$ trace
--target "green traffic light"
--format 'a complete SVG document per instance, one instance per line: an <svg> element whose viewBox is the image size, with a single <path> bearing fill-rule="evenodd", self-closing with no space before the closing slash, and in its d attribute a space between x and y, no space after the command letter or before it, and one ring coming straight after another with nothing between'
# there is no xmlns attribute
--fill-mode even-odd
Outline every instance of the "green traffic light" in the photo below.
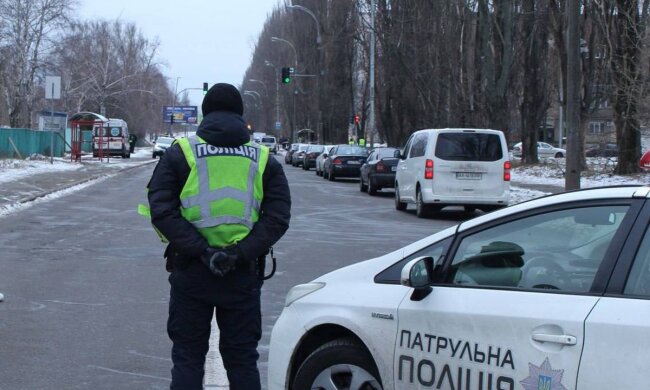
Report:
<svg viewBox="0 0 650 390"><path fill-rule="evenodd" d="M283 79L283 83L285 84L289 84L291 80L291 78L289 77L287 77Z"/></svg>

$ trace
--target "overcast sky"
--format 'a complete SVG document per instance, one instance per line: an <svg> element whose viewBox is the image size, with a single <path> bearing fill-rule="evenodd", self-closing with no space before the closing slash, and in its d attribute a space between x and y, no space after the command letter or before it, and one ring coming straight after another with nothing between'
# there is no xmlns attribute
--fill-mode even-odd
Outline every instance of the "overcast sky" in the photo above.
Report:
<svg viewBox="0 0 650 390"><path fill-rule="evenodd" d="M101 18L110 20L119 19L136 23L146 37L152 41L157 37L160 43L158 58L163 64L162 71L170 80L170 85L173 90L178 76L178 91L188 88L202 88L202 83L207 82L211 85L221 81L239 86L252 57L253 49L267 17L280 0L83 0L79 0L79 18L84 19ZM202 99L202 91L190 91L189 96L192 104L199 105Z"/></svg>

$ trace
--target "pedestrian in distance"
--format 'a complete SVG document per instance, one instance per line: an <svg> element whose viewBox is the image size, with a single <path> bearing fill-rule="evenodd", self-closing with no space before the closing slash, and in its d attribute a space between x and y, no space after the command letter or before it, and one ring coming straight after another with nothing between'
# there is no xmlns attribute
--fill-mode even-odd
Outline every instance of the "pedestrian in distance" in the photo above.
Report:
<svg viewBox="0 0 650 390"><path fill-rule="evenodd" d="M137 135L133 134L130 134L128 140L130 149L129 151L130 153L134 153L136 144L138 139Z"/></svg>
<svg viewBox="0 0 650 390"><path fill-rule="evenodd" d="M215 314L220 333L219 349L232 390L255 390L261 388L257 361L259 357L257 346L262 333L260 303L264 259L269 250L284 234L289 227L291 202L288 183L281 164L270 155L267 147L251 142L243 112L242 98L238 90L230 84L220 83L209 89L202 102L203 119L195 136L179 139L164 153L155 169L148 186L149 211L152 223L161 237L169 243L165 251L166 264L171 288L167 329L173 345L171 354L173 363L171 389L188 390L203 389L204 364L209 345L212 318Z"/></svg>

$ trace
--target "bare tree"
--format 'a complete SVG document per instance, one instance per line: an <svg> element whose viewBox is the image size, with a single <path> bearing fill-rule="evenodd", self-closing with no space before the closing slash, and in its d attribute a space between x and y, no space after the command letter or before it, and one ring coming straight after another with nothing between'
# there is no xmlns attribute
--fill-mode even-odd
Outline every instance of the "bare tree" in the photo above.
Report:
<svg viewBox="0 0 650 390"><path fill-rule="evenodd" d="M158 43L147 40L134 24L116 21L73 22L59 45L55 62L59 70L64 76L66 109L74 111L98 111L103 115L122 118L128 121L131 128L142 135L147 131L152 132L151 127L158 127L162 126L161 107L172 101L173 96L164 77L158 68L156 57Z"/></svg>
<svg viewBox="0 0 650 390"><path fill-rule="evenodd" d="M13 127L31 127L34 102L37 96L36 85L44 67L46 58L54 46L52 39L57 32L62 28L74 3L73 0L0 0L0 44L2 51L6 56L0 69L0 76L6 92L4 93L5 103L9 111L9 124Z"/></svg>
<svg viewBox="0 0 650 390"><path fill-rule="evenodd" d="M548 19L548 6L545 1L523 0L523 15L521 19L523 55L524 60L523 69L523 94L521 110L522 155L524 163L538 163L537 149L538 132L544 118L549 105L549 94L547 82L548 77L546 57L547 53Z"/></svg>
<svg viewBox="0 0 650 390"><path fill-rule="evenodd" d="M619 156L615 172L619 174L627 174L639 171L638 162L641 150L640 133L640 117L639 108L646 84L644 79L647 75L640 65L648 18L649 4L648 0L595 0L602 18L601 27L605 29L608 42L606 47L609 53L613 81L614 119L619 149Z"/></svg>

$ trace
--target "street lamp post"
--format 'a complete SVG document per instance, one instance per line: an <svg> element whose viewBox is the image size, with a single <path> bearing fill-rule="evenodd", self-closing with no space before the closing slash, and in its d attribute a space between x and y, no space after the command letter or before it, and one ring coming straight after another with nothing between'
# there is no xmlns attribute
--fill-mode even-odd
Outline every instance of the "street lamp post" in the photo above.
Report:
<svg viewBox="0 0 650 390"><path fill-rule="evenodd" d="M246 90L242 92L244 96L249 96L253 98L256 106L257 105L259 104L261 112L264 114L264 113L264 108L261 96L257 91L250 90ZM265 120L262 122L264 123L266 121ZM263 119L265 119L265 114L264 117Z"/></svg>
<svg viewBox="0 0 650 390"><path fill-rule="evenodd" d="M321 40L320 29L320 24L317 17L315 15L311 10L303 6L299 5L287 5L287 8L291 10L299 10L304 12L310 15L315 22L317 26L317 44L319 49L321 49L322 39Z"/></svg>
<svg viewBox="0 0 650 390"><path fill-rule="evenodd" d="M276 109L276 131L279 130L280 119L279 110L279 72L276 68L270 61L266 60L265 61L265 65L268 66L272 67L274 70L275 75L276 91L275 107Z"/></svg>
<svg viewBox="0 0 650 390"><path fill-rule="evenodd" d="M262 84L264 91L265 96L268 98L268 90L265 82L260 80L254 79L248 79L249 82L253 82ZM269 120L268 119L265 111L264 114L265 120ZM268 123L265 124L268 126Z"/></svg>
<svg viewBox="0 0 650 390"><path fill-rule="evenodd" d="M306 13L313 19L316 24L317 39L316 40L318 51L318 75L322 77L324 60L323 58L324 52L322 48L321 26L317 17L309 8L299 5L290 5L286 5L289 10L298 10ZM323 142L322 119L322 112L321 108L322 102L322 96L321 85L322 81L320 77L317 78L317 89L318 93L317 98L318 120L317 121L317 135L319 142Z"/></svg>
<svg viewBox="0 0 650 390"><path fill-rule="evenodd" d="M297 92L296 85L294 82L294 89L292 99L292 127L290 137L290 143L293 143L295 137L296 121L296 98ZM298 72L297 52L294 45L289 41L275 36L271 37L271 41L276 42L282 42L288 44L292 49L294 53L294 72Z"/></svg>

